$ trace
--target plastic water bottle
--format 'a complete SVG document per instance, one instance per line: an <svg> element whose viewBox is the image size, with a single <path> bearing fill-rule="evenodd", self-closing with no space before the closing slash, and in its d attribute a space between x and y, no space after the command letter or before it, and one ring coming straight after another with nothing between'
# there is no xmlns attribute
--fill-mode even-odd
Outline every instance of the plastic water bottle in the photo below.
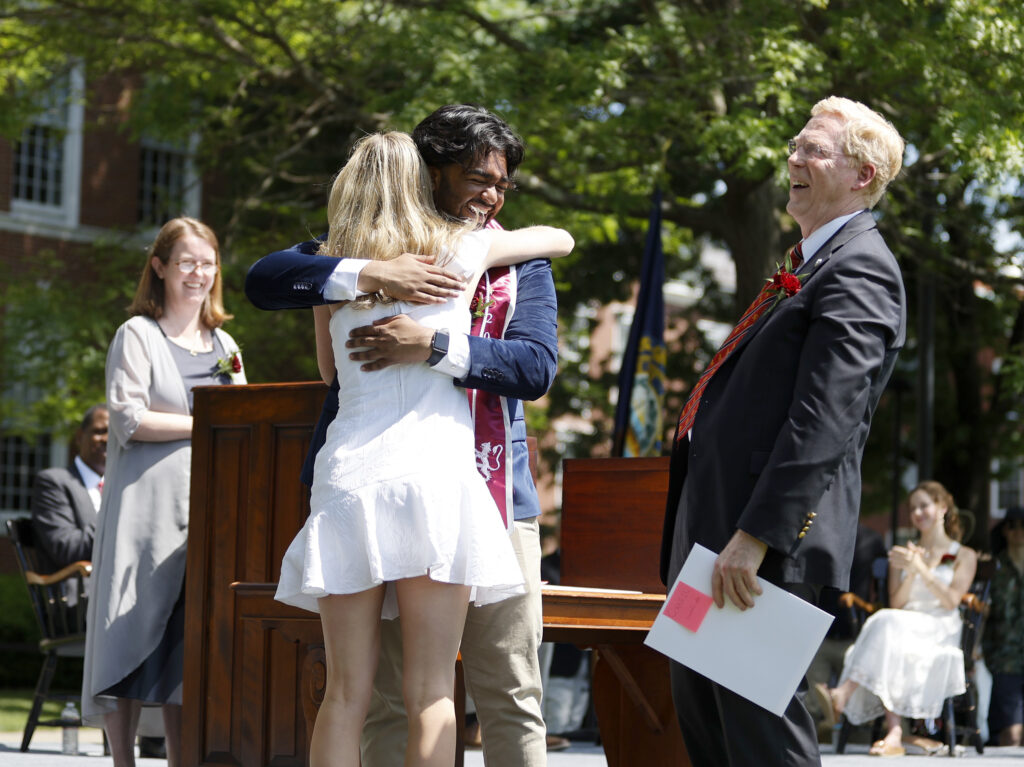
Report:
<svg viewBox="0 0 1024 767"><path fill-rule="evenodd" d="M62 727L62 753L71 755L78 754L78 735L79 715L77 709L72 701L68 701L65 705L61 713Z"/></svg>

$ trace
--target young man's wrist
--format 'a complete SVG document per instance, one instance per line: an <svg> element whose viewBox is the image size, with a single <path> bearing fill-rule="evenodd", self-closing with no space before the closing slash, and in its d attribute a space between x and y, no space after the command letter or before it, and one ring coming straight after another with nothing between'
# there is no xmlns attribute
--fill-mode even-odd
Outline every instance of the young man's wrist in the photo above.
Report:
<svg viewBox="0 0 1024 767"><path fill-rule="evenodd" d="M358 259L349 259L339 259L338 264L328 279L324 289L324 298L329 301L341 301L354 300L359 294L373 292L369 290L360 290L359 283L363 276L366 266L374 262Z"/></svg>
<svg viewBox="0 0 1024 767"><path fill-rule="evenodd" d="M435 331L432 335L430 343L431 350L426 363L433 368L435 366L447 356L449 345L449 333L447 329L440 329Z"/></svg>
<svg viewBox="0 0 1024 767"><path fill-rule="evenodd" d="M432 368L436 371L452 377L457 380L463 380L470 372L470 352L467 334L459 332L449 333L449 340L447 354Z"/></svg>

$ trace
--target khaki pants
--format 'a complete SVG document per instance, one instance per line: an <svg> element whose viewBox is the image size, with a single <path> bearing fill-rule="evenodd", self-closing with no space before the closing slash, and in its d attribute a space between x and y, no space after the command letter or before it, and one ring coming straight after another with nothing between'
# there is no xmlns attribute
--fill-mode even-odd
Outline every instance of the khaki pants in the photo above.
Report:
<svg viewBox="0 0 1024 767"><path fill-rule="evenodd" d="M515 521L512 542L526 580L527 594L480 607L469 606L461 647L467 688L475 703L482 736L485 763L491 767L544 767L546 763L546 733L541 711L542 682L538 654L542 631L542 607L540 587L540 540L538 519ZM381 654L369 711L362 735L361 752L363 767L399 767L403 764L407 738L407 725L401 686L401 633L397 619L382 622Z"/></svg>

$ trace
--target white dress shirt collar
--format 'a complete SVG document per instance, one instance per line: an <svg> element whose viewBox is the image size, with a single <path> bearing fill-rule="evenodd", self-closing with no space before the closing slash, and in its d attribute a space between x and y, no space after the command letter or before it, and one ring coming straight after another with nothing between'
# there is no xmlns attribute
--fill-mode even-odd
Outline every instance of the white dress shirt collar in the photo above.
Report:
<svg viewBox="0 0 1024 767"><path fill-rule="evenodd" d="M90 467L77 455L73 461L87 489L90 490L97 488L102 479L102 475L98 474Z"/></svg>
<svg viewBox="0 0 1024 767"><path fill-rule="evenodd" d="M856 212L835 218L817 229L806 238L801 241L801 249L805 264L810 262L813 256L851 219L863 211Z"/></svg>

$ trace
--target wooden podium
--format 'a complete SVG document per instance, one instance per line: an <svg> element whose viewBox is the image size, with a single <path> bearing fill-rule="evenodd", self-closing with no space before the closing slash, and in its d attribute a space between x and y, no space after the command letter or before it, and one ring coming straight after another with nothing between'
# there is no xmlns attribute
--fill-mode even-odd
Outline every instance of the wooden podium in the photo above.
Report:
<svg viewBox="0 0 1024 767"><path fill-rule="evenodd" d="M308 514L308 494L298 475L327 389L314 383L210 387L195 389L192 477L186 595L186 630L182 760L184 765L303 766L307 763L308 741L326 680L319 616L273 601L282 555ZM665 596L657 575L657 555L667 478L666 459L602 459L565 461L562 542L562 582L582 589L544 590L545 639L595 647L594 699L609 767L655 764L670 767L689 765L668 695L668 661L641 644ZM634 589L641 594L594 593L586 588Z"/></svg>
<svg viewBox="0 0 1024 767"><path fill-rule="evenodd" d="M563 496L561 530L561 583L584 587L635 590L641 594L624 595L602 607L593 595L582 592L573 603L553 602L546 593L544 605L545 639L569 641L596 649L592 680L592 696L609 767L632 767L638 765L689 766L669 689L669 663L666 657L641 644L663 603L666 590L659 577L658 568L665 501L668 489L668 458L579 459L563 461ZM586 629L562 638L561 625L573 609L584 613ZM610 625L600 625L599 617Z"/></svg>
<svg viewBox="0 0 1024 767"><path fill-rule="evenodd" d="M252 599L240 597L230 588L233 582L276 584L286 548L308 515L308 492L298 477L328 387L321 384L280 384L195 388L191 500L186 585L186 635L183 702L182 760L184 765L305 766L308 747L307 720L312 721L323 685L322 637L319 616L273 602L271 591L255 610Z"/></svg>

